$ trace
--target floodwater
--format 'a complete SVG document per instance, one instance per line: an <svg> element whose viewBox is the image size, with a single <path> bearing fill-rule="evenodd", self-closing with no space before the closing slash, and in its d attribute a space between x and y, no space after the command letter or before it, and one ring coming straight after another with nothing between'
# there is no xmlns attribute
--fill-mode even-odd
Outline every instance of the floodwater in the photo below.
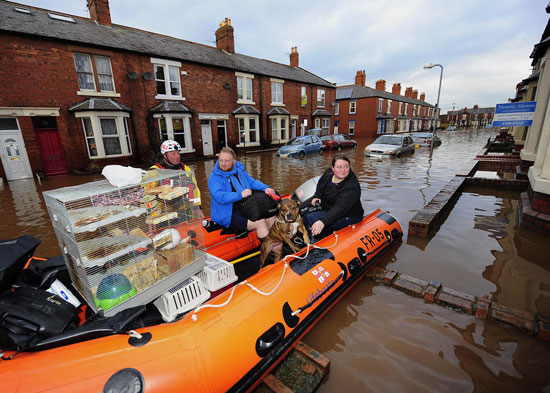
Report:
<svg viewBox="0 0 550 393"><path fill-rule="evenodd" d="M311 346L331 359L331 369L318 391L324 393L337 391L354 392L550 392L550 343L492 321L483 321L437 306L368 280L363 280L350 291L316 326L303 340ZM467 174L475 163L474 157L481 152L488 138L497 135L491 130L440 132L443 144L436 148L430 161L427 148L421 147L414 154L392 159L374 159L363 156L363 149L373 139L359 139L359 149L346 151L362 186L362 203L367 213L379 208L392 214L400 221L404 231L403 241L380 260L377 265L429 281L435 280L450 288L474 295L490 294L497 303L535 313L550 315L550 249L549 238L517 227L518 192L467 187L456 202L451 212L431 239L408 237L408 222L457 174ZM39 237L43 242L36 252L36 256L51 257L60 253L42 196L43 191L100 179L100 175L82 177L63 175L51 177L39 184L36 180L10 182L0 189L1 239L13 238L27 233ZM306 180L321 173L329 166L334 153L308 156L304 159L277 158L274 151L239 156L250 174L283 193L290 193ZM203 209L208 215L210 196L207 189L207 178L216 161L211 159L187 162L196 174L199 187L203 194ZM482 172L483 177L511 178L507 173Z"/></svg>

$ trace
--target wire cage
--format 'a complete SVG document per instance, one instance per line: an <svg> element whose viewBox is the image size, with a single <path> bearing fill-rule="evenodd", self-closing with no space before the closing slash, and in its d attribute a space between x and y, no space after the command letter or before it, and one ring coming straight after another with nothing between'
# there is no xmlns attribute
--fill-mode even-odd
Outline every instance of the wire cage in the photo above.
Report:
<svg viewBox="0 0 550 393"><path fill-rule="evenodd" d="M57 238L75 288L95 311L104 310L106 316L113 315L121 310L150 302L177 284L200 271L204 267L206 256L200 217L194 207L201 201L194 197L195 185L193 173L167 170L154 170L147 173L139 185L114 187L106 180L44 192L44 197Z"/></svg>

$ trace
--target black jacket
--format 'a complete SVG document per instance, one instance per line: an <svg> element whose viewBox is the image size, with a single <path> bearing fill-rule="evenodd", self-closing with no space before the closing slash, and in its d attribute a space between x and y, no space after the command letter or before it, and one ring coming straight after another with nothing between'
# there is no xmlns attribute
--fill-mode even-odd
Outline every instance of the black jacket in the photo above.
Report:
<svg viewBox="0 0 550 393"><path fill-rule="evenodd" d="M361 192L360 186L356 176L351 169L349 174L344 180L337 184L332 184L331 181L333 174L332 168L328 168L320 178L313 198L320 198L322 208L327 212L320 221L324 223L326 228L331 225L340 218L347 217L351 217L356 218L363 217L364 211L360 202Z"/></svg>

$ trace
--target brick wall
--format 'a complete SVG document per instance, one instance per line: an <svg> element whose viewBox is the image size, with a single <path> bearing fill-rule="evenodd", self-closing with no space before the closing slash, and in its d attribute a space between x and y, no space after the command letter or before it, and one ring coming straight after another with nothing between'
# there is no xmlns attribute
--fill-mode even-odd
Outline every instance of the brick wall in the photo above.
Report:
<svg viewBox="0 0 550 393"><path fill-rule="evenodd" d="M127 164L150 163L158 152L151 150L151 141L157 147L159 137L158 124L148 110L161 101L156 99L156 81L148 81L141 77L146 72L155 72L149 56L119 51L95 48L3 34L0 38L0 84L2 88L0 107L38 107L59 108L60 116L56 117L57 125L69 171L85 167L93 161L101 166L111 163ZM70 106L88 97L76 94L79 89L73 52L107 56L111 59L115 89L121 97L110 97L132 109L132 114L128 121L133 153L131 157L89 160L81 120L68 110ZM198 113L211 113L228 114L227 133L229 146L237 144L237 123L231 112L238 107L235 71L216 67L182 62L181 71L186 71L187 75L181 75L182 94L186 99L181 102L192 110L191 133L195 153L185 155L202 155L201 122L198 117ZM312 113L317 109L317 86L285 80L283 85L284 107L293 116L299 116L297 123L298 131L301 119L308 119L308 128L313 125ZM261 139L271 139L271 131L266 114L271 108L271 84L270 77L255 75L253 85L254 106L261 112L260 121ZM34 129L30 117L18 117L33 172L43 170ZM333 114L331 103L335 101L335 88L319 87L325 90L325 109ZM307 106L301 107L301 86L306 86L308 98ZM212 122L212 132L213 146L217 146L216 122ZM132 80L127 77L128 71L134 71L140 76ZM6 175L0 166L0 175ZM224 84L229 84L229 89L224 88Z"/></svg>

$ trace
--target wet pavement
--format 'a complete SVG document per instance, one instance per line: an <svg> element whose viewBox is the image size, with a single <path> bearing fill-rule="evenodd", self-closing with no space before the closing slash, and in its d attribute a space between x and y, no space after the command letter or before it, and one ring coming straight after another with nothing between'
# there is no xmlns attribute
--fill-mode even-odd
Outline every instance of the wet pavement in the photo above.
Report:
<svg viewBox="0 0 550 393"><path fill-rule="evenodd" d="M482 152L487 139L497 134L489 130L440 133L443 144L435 148L432 161L428 156L428 148L420 147L414 154L392 159L374 159L363 156L363 148L373 140L359 139L358 150L345 150L362 185L362 203L367 213L378 208L391 212L399 221L405 233L401 244L392 250L379 262L379 266L429 281L437 280L447 287L475 295L490 294L496 303L550 316L550 247L547 237L517 227L517 207L520 193L486 188L465 187L447 218L431 239L407 236L408 223L455 175L468 173L475 163L474 157ZM348 392L419 391L550 392L550 344L493 321L482 321L424 301L364 279L344 297L305 338L305 342L331 359L331 369L318 392L324 393L339 390ZM83 176L61 175L43 180L41 185L35 180L11 182L0 188L0 232L3 239L29 234L39 237L43 242L36 252L36 256L51 257L60 253L42 196L43 191L100 179L101 175ZM239 156L250 174L284 193L291 193L299 185L329 166L334 153L308 156L304 159L277 158L274 151ZM207 188L207 177L216 162L210 159L189 162L203 194L203 209L208 215L210 198ZM509 173L482 172L475 175L491 178L512 178Z"/></svg>

